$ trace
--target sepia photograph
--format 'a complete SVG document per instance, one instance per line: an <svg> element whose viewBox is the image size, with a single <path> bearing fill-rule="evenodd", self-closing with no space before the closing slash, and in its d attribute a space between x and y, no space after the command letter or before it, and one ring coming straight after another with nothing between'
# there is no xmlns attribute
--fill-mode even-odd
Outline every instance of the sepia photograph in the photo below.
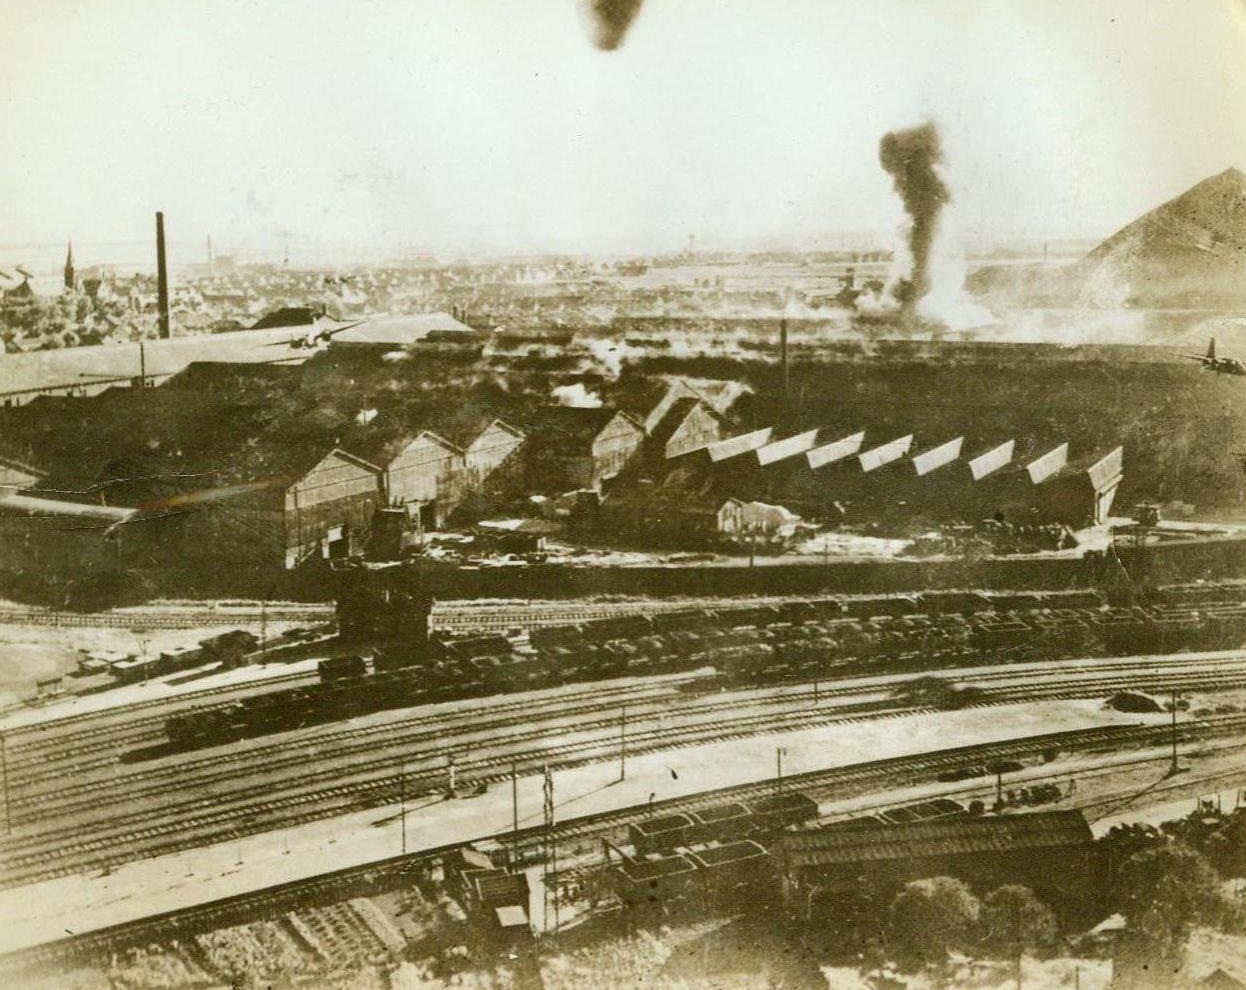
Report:
<svg viewBox="0 0 1246 990"><path fill-rule="evenodd" d="M1246 990L1246 0L0 0L0 591L0 988L24 990Z"/></svg>

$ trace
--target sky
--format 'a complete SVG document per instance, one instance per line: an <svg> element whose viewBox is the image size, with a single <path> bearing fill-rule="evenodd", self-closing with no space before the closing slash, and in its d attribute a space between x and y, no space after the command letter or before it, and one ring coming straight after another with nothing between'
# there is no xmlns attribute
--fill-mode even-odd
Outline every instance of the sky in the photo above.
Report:
<svg viewBox="0 0 1246 990"><path fill-rule="evenodd" d="M885 238L901 219L898 201L878 163L878 141L886 131L932 119L942 128L955 207L950 220L967 244L1007 237L1103 236L1211 174L1246 163L1246 0L859 0L647 0L621 48L603 52L591 46L575 0L115 0L1 0L0 103L5 138L0 159L0 244L97 243L149 240L154 210L164 210L172 240L199 243L210 234L220 250L382 249L434 252L659 252L679 249L695 234L698 246L836 246L859 231Z"/></svg>

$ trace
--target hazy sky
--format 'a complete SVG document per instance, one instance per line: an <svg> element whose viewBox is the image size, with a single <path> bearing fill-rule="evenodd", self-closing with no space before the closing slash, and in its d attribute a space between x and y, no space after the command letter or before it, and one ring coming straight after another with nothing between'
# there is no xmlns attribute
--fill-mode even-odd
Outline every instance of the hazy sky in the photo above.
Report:
<svg viewBox="0 0 1246 990"><path fill-rule="evenodd" d="M882 133L933 116L944 129L959 226L973 237L1013 231L1106 233L1205 176L1246 162L1246 3L1241 0L935 0L648 0L622 48L604 53L589 45L574 0L250 0L1 0L0 99L5 140L0 158L0 242L136 240L150 237L152 211L163 208L175 239L214 237L219 245L406 243L417 249L666 250L696 233L701 244L765 238L828 244L839 230L892 230L899 207L876 157Z"/></svg>

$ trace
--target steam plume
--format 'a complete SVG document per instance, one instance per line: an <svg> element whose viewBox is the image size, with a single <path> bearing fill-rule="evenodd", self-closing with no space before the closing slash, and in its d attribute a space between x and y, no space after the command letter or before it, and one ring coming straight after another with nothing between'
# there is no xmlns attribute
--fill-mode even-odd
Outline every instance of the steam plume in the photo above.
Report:
<svg viewBox="0 0 1246 990"><path fill-rule="evenodd" d="M609 51L619 47L638 12L644 0L580 0L581 11L591 41L598 49Z"/></svg>
<svg viewBox="0 0 1246 990"><path fill-rule="evenodd" d="M909 216L907 239L910 256L910 267L906 276L902 276L892 290L895 299L906 309L912 309L931 288L931 252L937 231L940 212L952 196L937 169L943 160L939 132L931 121L917 127L889 132L881 140L879 148L880 165L888 172Z"/></svg>
<svg viewBox="0 0 1246 990"><path fill-rule="evenodd" d="M576 383L555 387L552 391L552 396L559 405L581 408L598 408L602 406L602 400L598 394L589 390L581 383Z"/></svg>

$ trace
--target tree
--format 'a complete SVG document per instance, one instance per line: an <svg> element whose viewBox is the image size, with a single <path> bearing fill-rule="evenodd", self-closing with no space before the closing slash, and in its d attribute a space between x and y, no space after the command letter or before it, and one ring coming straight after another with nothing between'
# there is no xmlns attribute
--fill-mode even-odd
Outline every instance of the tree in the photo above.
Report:
<svg viewBox="0 0 1246 990"><path fill-rule="evenodd" d="M1156 973L1169 971L1180 963L1190 931L1195 925L1216 921L1221 905L1216 873L1202 854L1180 843L1171 842L1133 854L1125 863L1118 878L1117 892L1121 909L1129 924L1131 944L1140 955L1148 958L1150 971Z"/></svg>
<svg viewBox="0 0 1246 990"><path fill-rule="evenodd" d="M945 962L950 951L962 948L969 944L980 910L979 902L964 883L951 877L942 876L909 882L896 897L890 906L888 925L890 944L900 963L916 968Z"/></svg>
<svg viewBox="0 0 1246 990"><path fill-rule="evenodd" d="M991 950L1005 957L1016 961L1018 986L1020 985L1022 958L1025 952L1049 945L1056 935L1056 920L1051 910L1036 897L1030 888L1019 885L1004 885L991 892L983 901L980 922L983 943Z"/></svg>

